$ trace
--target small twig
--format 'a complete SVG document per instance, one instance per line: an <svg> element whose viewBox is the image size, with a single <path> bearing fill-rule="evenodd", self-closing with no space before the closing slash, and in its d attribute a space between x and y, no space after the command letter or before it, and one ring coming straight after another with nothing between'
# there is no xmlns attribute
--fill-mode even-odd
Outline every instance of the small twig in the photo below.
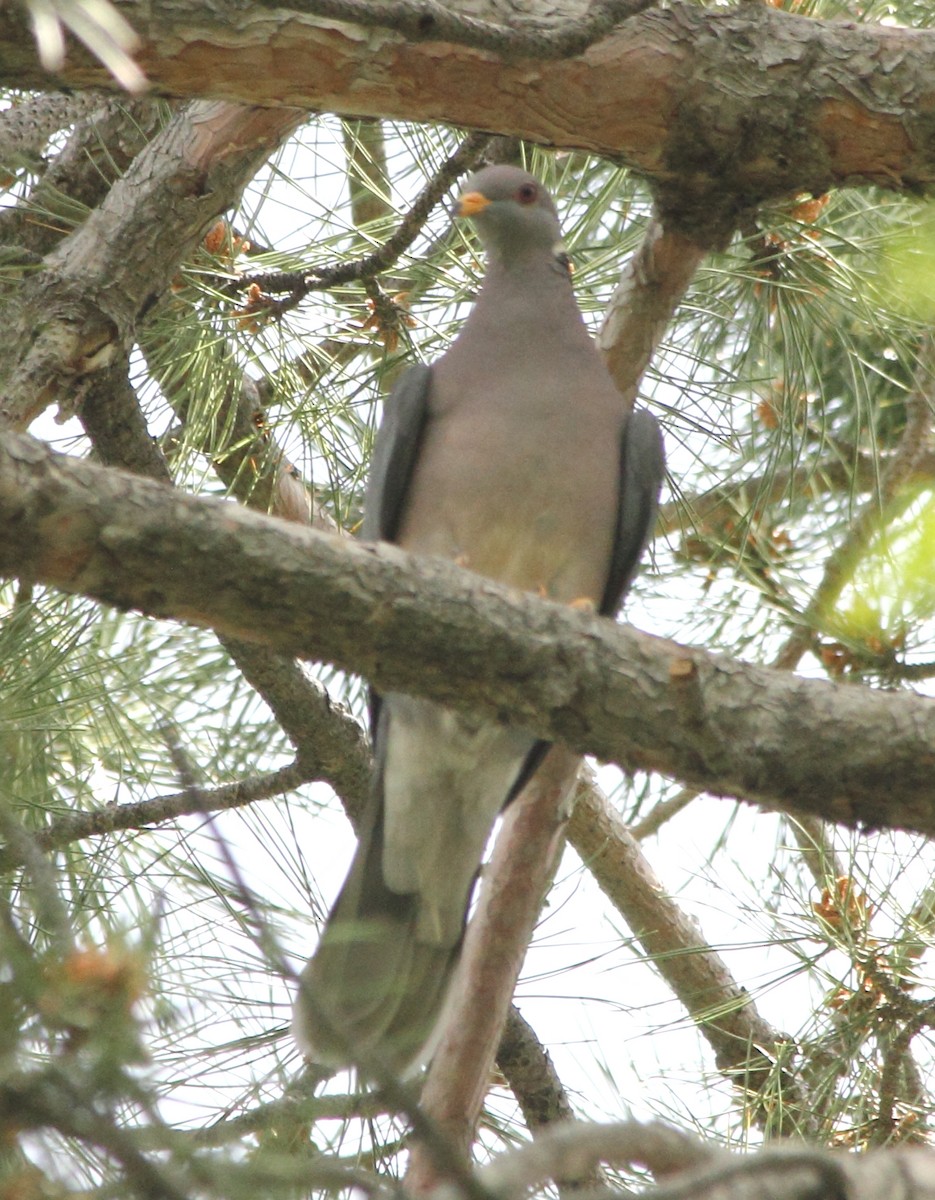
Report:
<svg viewBox="0 0 935 1200"><path fill-rule="evenodd" d="M811 874L816 887L822 889L829 886L829 882L847 875L846 867L839 861L835 851L827 823L807 814L802 814L795 818L786 818L804 861Z"/></svg>
<svg viewBox="0 0 935 1200"><path fill-rule="evenodd" d="M347 1121L358 1120L368 1121L385 1115L390 1111L382 1096L371 1093L355 1093L343 1095L327 1094L319 1096L312 1094L320 1082L320 1074L315 1071L303 1073L299 1080L291 1082L285 1095L204 1127L185 1131L192 1144L199 1147L218 1147L243 1138L245 1134L262 1132L286 1126L293 1127L306 1126L318 1121L327 1120ZM297 1094L300 1083L304 1094ZM153 1138L154 1147L159 1143Z"/></svg>
<svg viewBox="0 0 935 1200"><path fill-rule="evenodd" d="M865 503L843 539L826 562L823 576L797 625L778 654L774 666L793 671L804 653L812 646L816 624L836 600L885 510L892 516L898 496L908 503L913 495L906 485L932 456L932 399L934 342L930 334L922 342L913 390L906 402L907 420L899 444L884 468L878 493ZM819 888L827 886L828 877L836 878L848 874L835 853L824 820L805 814L789 822L806 864ZM912 1033L898 1049L884 1054L876 1129L892 1135L892 1114L901 1080L915 1067L910 1047ZM888 673L906 679L912 677L913 666L887 663ZM880 972L875 973L884 991L890 981ZM920 677L927 678L931 671L920 663Z"/></svg>
<svg viewBox="0 0 935 1200"><path fill-rule="evenodd" d="M887 674L891 679L907 682L917 682L926 680L935 676L935 662L919 663L891 663L887 665Z"/></svg>
<svg viewBox="0 0 935 1200"><path fill-rule="evenodd" d="M878 457L841 446L835 460L829 464L772 470L765 474L715 486L697 495L682 495L661 505L655 536L692 530L720 533L727 522L736 521L739 512L754 506L769 506L805 492L815 497L848 489L866 492L878 484L881 464L885 468L893 454ZM935 477L935 455L928 449L916 465L915 478L930 480Z"/></svg>
<svg viewBox="0 0 935 1200"><path fill-rule="evenodd" d="M921 1029L914 1023L909 1023L900 1030L883 1051L883 1060L879 1080L877 1114L873 1121L869 1144L879 1146L892 1143L897 1127L894 1111L899 1100L904 1077L904 1063L913 1061L911 1057L911 1041Z"/></svg>
<svg viewBox="0 0 935 1200"><path fill-rule="evenodd" d="M378 248L362 258L332 266L301 271L248 275L237 280L235 286L239 290L253 286L264 292L288 293L288 299L277 303L276 314L280 315L297 304L310 293L373 277L392 266L418 237L431 211L448 190L455 178L479 162L490 140L490 135L473 133L465 138L457 149L442 165L415 199L394 233Z"/></svg>
<svg viewBox="0 0 935 1200"><path fill-rule="evenodd" d="M681 788L675 795L659 802L639 821L629 825L629 832L637 841L641 841L657 833L664 823L682 811L700 794L697 789Z"/></svg>
<svg viewBox="0 0 935 1200"><path fill-rule="evenodd" d="M352 221L357 229L391 215L389 174L382 120L375 118L360 118L356 120L342 120L342 131L347 167L347 178Z"/></svg>
<svg viewBox="0 0 935 1200"><path fill-rule="evenodd" d="M294 763L273 772L201 792L195 798L188 790L138 802L73 813L53 821L44 829L25 835L33 851L55 850L86 837L101 836L120 831L141 829L193 813L218 811L245 806L260 800L294 790L313 777ZM27 858L27 849L23 842L9 837L7 829L2 828L9 841L0 850L0 872L33 861Z"/></svg>
<svg viewBox="0 0 935 1200"><path fill-rule="evenodd" d="M32 883L31 891L37 915L41 923L61 951L67 950L72 941L72 929L66 908L58 892L53 869L40 848L36 836L26 829L5 802L0 802L0 833L6 841L6 851L15 857L28 870Z"/></svg>
<svg viewBox="0 0 935 1200"><path fill-rule="evenodd" d="M88 1096L59 1070L52 1068L43 1073L5 1080L0 1110L5 1118L23 1128L52 1127L67 1139L78 1139L103 1151L122 1168L132 1191L148 1200L190 1200L190 1195L169 1178L164 1167L145 1156L135 1144L129 1131L119 1127L113 1114L96 1111Z"/></svg>

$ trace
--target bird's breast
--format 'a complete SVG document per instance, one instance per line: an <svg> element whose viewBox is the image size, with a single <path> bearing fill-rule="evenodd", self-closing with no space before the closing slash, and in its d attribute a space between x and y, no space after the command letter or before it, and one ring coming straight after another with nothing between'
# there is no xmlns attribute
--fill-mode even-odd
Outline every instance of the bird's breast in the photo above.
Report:
<svg viewBox="0 0 935 1200"><path fill-rule="evenodd" d="M622 405L616 395L576 393L554 387L551 377L477 372L462 396L454 395L443 376L433 397L399 532L399 544L413 552L445 556L489 578L566 603L587 597L598 604L604 591L617 510Z"/></svg>

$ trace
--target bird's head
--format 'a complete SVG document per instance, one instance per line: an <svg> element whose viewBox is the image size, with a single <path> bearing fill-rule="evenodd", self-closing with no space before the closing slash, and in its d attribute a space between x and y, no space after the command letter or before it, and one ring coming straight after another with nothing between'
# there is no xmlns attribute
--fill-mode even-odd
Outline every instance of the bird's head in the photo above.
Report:
<svg viewBox="0 0 935 1200"><path fill-rule="evenodd" d="M485 248L490 256L506 263L540 252L547 253L561 261L565 261L558 215L552 198L540 182L522 169L507 165L496 165L484 168L470 176L454 211L456 216L473 218Z"/></svg>

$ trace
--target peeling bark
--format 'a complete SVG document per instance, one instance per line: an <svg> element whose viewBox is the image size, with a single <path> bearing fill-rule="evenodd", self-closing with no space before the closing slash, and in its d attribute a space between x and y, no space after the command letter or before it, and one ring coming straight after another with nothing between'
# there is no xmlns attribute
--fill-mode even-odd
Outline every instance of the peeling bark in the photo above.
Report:
<svg viewBox="0 0 935 1200"><path fill-rule="evenodd" d="M203 0L196 8L179 0L122 3L121 10L143 39L139 60L157 94L220 98L256 105L284 105L351 115L447 122L519 136L545 144L591 150L624 161L651 180L667 222L701 243L718 244L755 205L792 193L868 183L912 191L930 188L935 176L935 32L809 19L753 2L714 12L677 0L666 9L643 12L579 55L557 60L505 59L494 53L438 41L411 41L390 29L364 28L245 0ZM0 11L0 70L9 85L41 89L115 87L107 72L77 45L54 79L40 69L29 31L18 7ZM561 16L551 4L545 16Z"/></svg>

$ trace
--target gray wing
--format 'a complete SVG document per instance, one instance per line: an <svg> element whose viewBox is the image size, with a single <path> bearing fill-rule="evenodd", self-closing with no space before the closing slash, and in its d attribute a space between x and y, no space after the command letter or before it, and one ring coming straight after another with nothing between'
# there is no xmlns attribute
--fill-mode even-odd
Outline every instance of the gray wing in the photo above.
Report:
<svg viewBox="0 0 935 1200"><path fill-rule="evenodd" d="M658 500L665 469L664 450L660 428L654 416L645 409L632 411L625 424L621 442L618 511L609 576L600 608L602 614L614 617L638 569L640 560L653 530L658 510Z"/></svg>
<svg viewBox="0 0 935 1200"><path fill-rule="evenodd" d="M386 402L383 419L376 437L366 492L361 535L366 540L394 541L400 525L413 468L417 457L427 413L431 368L420 364L412 367L400 378Z"/></svg>
<svg viewBox="0 0 935 1200"><path fill-rule="evenodd" d="M400 378L386 402L383 417L375 441L365 498L361 535L364 540L394 541L400 526L410 482L417 457L427 416L431 368L423 364L417 364L408 369ZM385 749L385 739L377 735L380 729L380 697L370 688L369 697L370 722L378 774Z"/></svg>

